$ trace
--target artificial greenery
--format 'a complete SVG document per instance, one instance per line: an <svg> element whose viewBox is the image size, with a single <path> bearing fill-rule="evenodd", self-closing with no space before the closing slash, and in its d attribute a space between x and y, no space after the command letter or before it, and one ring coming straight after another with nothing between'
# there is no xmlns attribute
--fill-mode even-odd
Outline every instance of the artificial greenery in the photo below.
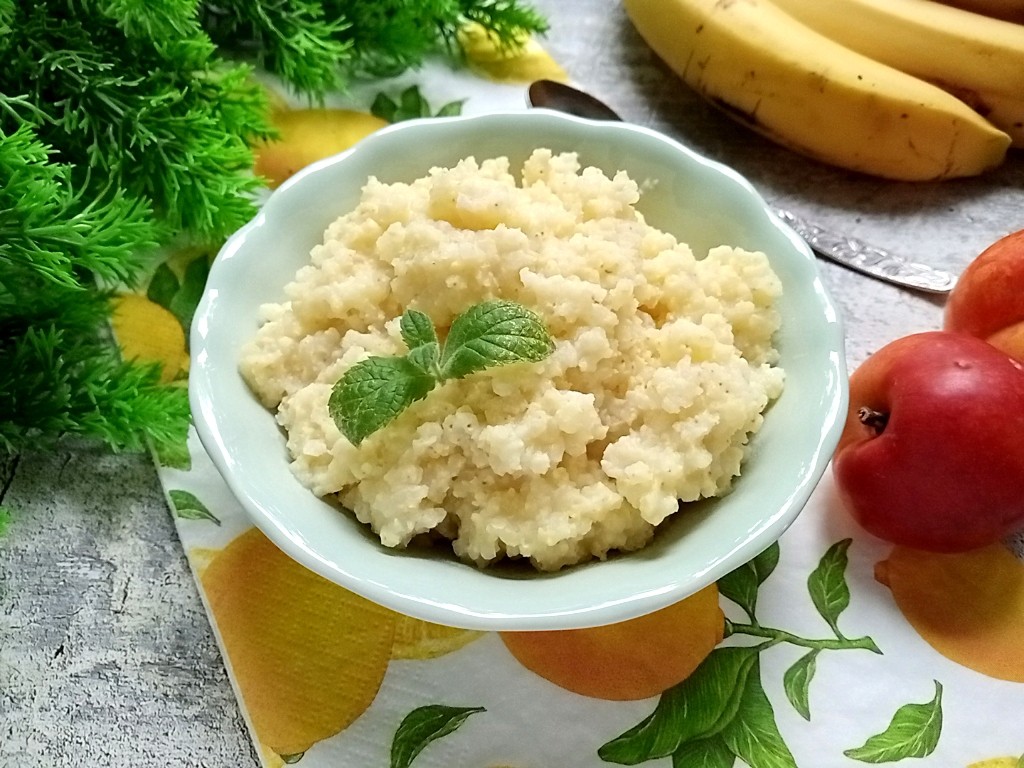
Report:
<svg viewBox="0 0 1024 768"><path fill-rule="evenodd" d="M196 0L40 0L31 3L0 0L0 287L0 454L45 445L69 433L98 439L119 450L180 439L188 425L187 397L181 385L161 383L157 368L121 360L106 331L115 287L140 288L148 277L155 248L174 240L214 245L254 215L253 194L262 182L252 174L251 142L273 135L265 91L252 74L260 66L312 100L368 74L391 74L419 65L428 54L441 51L458 54L456 30L469 20L482 24L506 44L545 28L541 16L513 0L221 0L213 4Z"/></svg>
<svg viewBox="0 0 1024 768"><path fill-rule="evenodd" d="M513 46L526 34L545 31L547 25L541 15L518 0L261 0L222 0L216 3L202 3L203 26L220 47L254 55L262 68L286 80L302 92L317 95L344 87L352 78L391 76L420 64L426 56L440 50L458 54L457 30L468 22L476 22L503 44Z"/></svg>

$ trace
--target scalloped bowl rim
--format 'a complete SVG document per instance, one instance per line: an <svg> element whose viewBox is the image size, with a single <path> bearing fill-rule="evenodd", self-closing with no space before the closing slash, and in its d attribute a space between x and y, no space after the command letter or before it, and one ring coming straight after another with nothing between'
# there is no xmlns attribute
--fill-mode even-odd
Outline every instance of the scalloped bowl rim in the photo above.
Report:
<svg viewBox="0 0 1024 768"><path fill-rule="evenodd" d="M227 240L215 260L191 332L190 396L196 430L212 461L254 524L288 555L320 575L388 608L431 622L482 630L572 629L622 621L665 607L712 583L777 540L799 514L827 466L842 429L848 395L842 324L807 245L775 216L751 184L738 173L653 130L627 123L595 121L540 109L526 111L410 121L386 127L346 151L308 166L273 191L255 217ZM367 176L411 182L432 166L454 162L465 156L508 155L514 163L538 146L579 152L582 165L597 165L609 173L624 168L636 179L657 178L638 206L650 222L703 249L717 237L730 244L766 250L784 285L778 343L788 382L781 397L770 409L732 492L665 528L646 549L550 573L514 578L493 569L481 570L441 554L391 550L381 545L367 528L302 487L289 469L283 436L273 417L248 390L238 372L238 349L257 329L256 308L264 302L282 300L284 286L320 240L327 223L351 209ZM691 213L686 204L698 194L705 207Z"/></svg>

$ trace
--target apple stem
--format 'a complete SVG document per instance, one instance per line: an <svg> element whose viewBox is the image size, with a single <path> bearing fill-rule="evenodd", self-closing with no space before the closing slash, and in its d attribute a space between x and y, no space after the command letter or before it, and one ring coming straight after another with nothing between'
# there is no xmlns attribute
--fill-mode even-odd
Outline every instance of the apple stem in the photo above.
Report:
<svg viewBox="0 0 1024 768"><path fill-rule="evenodd" d="M858 417L861 423L870 428L877 434L881 434L887 425L889 418L889 414L866 407L860 407L858 410Z"/></svg>

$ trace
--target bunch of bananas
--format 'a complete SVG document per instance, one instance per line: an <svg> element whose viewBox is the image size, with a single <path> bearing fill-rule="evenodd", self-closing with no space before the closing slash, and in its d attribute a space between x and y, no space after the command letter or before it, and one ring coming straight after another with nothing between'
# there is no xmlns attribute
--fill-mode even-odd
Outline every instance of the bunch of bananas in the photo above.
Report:
<svg viewBox="0 0 1024 768"><path fill-rule="evenodd" d="M923 181L977 175L1002 163L1010 146L1024 147L1024 22L1021 0L688 0L623 0L628 15L645 41L691 88L730 115L785 147L832 165L889 179Z"/></svg>

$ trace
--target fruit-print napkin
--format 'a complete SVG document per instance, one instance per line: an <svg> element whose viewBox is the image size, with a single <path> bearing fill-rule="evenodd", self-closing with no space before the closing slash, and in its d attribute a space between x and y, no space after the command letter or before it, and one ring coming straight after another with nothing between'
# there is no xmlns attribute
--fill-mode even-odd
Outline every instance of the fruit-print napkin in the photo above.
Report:
<svg viewBox="0 0 1024 768"><path fill-rule="evenodd" d="M599 629L521 634L483 633L429 624L384 609L314 575L281 553L249 522L192 432L186 445L157 457L159 476L257 750L265 766L430 768L597 768L611 764L712 768L830 768L894 762L946 768L1021 768L1024 733L1024 562L1000 545L961 555L926 555L887 545L858 530L838 508L829 474L823 479L803 513L777 543L748 564L685 601L646 617ZM471 70L454 71L437 63L398 79L371 83L325 105L357 114L339 123L325 111L299 118L282 95L278 115L308 159L340 149L377 124L404 117L525 107L525 82L539 76L566 77L540 48L514 63L482 53ZM126 354L162 360L169 377L187 378L186 330L209 268L211 253L175 252L155 273L145 295L124 296L114 326ZM268 174L295 171L270 151L260 156Z"/></svg>

